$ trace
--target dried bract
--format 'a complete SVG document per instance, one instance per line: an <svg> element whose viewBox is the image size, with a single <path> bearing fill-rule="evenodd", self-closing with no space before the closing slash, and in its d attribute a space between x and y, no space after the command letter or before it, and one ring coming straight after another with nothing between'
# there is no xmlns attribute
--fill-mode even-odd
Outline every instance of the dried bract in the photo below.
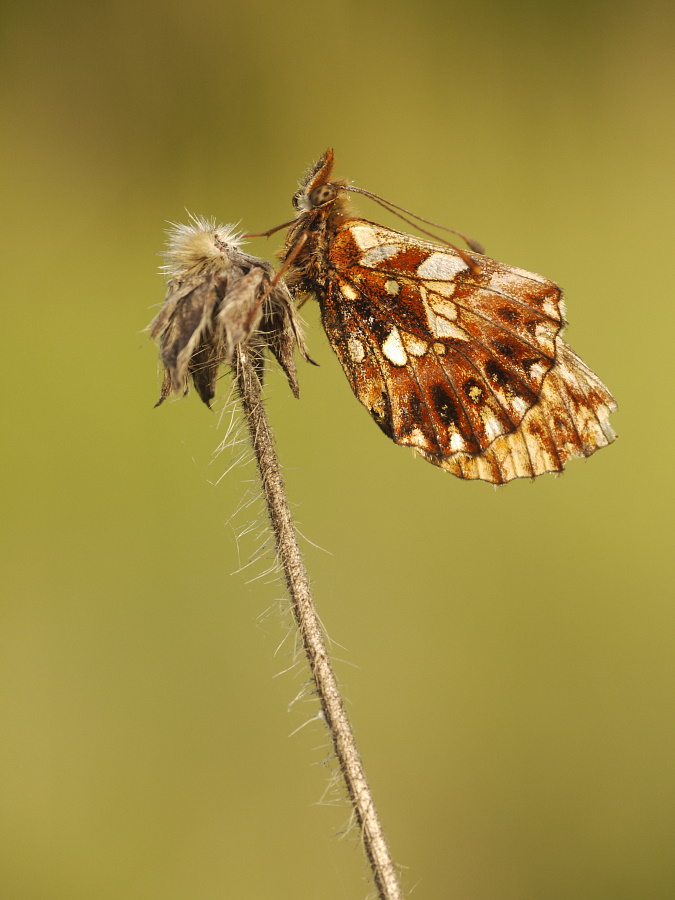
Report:
<svg viewBox="0 0 675 900"><path fill-rule="evenodd" d="M220 364L231 363L236 345L245 345L255 357L258 374L262 378L264 363L264 349L268 347L282 366L294 396L299 392L293 353L297 344L304 357L308 359L294 302L284 282L269 263L241 251L242 237L230 226L216 225L215 221L194 217L190 225L174 225L169 232L165 270L171 276L164 305L150 327L152 338L158 342L160 359L165 371L158 406L172 393L187 393L190 377L203 402L209 406L214 394Z"/></svg>

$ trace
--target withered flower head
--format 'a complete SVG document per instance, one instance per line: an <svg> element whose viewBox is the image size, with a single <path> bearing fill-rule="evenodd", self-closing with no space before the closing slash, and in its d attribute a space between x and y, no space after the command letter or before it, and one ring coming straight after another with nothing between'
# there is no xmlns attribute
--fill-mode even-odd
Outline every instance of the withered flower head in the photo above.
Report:
<svg viewBox="0 0 675 900"><path fill-rule="evenodd" d="M269 263L241 251L242 237L231 225L222 226L200 217L193 217L190 225L175 225L169 230L164 269L171 278L163 307L150 326L152 338L158 342L160 359L164 367L164 377L158 406L172 393L187 393L190 377L201 399L208 407L215 394L215 385L221 363L232 363L236 345L245 345L254 356L259 376L263 374L264 348L269 347L285 372L293 394L297 397L299 391L293 354L296 344L304 357L308 359L294 303L286 285Z"/></svg>

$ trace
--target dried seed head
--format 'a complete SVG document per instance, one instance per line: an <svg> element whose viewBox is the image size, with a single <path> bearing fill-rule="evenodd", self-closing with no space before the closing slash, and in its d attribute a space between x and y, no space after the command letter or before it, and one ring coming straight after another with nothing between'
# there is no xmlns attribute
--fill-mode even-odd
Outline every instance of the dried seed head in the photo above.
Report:
<svg viewBox="0 0 675 900"><path fill-rule="evenodd" d="M171 276L194 274L211 270L216 271L221 268L228 268L230 264L229 253L240 248L243 242L242 233L236 231L233 225L217 225L215 219L208 219L191 215L191 224L173 224L167 232L167 248L163 254L166 264L163 268Z"/></svg>
<svg viewBox="0 0 675 900"><path fill-rule="evenodd" d="M296 344L304 357L308 359L294 303L286 286L269 263L240 251L242 238L232 225L218 225L212 220L191 216L191 225L176 224L169 230L164 269L171 278L163 307L150 327L152 337L159 342L159 354L165 373L158 406L172 393L187 393L190 376L201 399L209 406L213 397L220 364L231 363L236 345L245 345L254 355L260 378L264 371L264 348L270 348L285 372L294 395L298 396L298 383L293 354Z"/></svg>

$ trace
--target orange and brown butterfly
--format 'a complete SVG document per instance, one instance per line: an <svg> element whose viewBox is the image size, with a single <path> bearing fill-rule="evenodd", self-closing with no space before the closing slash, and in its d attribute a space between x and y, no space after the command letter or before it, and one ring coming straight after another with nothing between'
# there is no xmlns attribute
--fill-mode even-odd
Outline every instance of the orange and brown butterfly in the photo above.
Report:
<svg viewBox="0 0 675 900"><path fill-rule="evenodd" d="M560 470L571 457L588 457L616 437L608 419L616 405L609 391L561 338L564 316L561 288L544 277L492 260L469 238L470 253L447 244L429 242L349 215L345 192L352 190L372 197L393 211L401 209L332 176L334 157L330 148L305 176L293 199L297 214L288 231L281 270L295 295L314 295L319 302L324 329L355 393L381 428L395 443L413 448L432 463L460 477L498 483Z"/></svg>

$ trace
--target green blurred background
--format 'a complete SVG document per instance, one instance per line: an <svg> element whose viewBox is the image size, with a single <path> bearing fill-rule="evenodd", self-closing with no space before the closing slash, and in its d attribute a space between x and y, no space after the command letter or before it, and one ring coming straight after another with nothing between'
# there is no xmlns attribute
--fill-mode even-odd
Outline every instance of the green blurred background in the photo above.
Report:
<svg viewBox="0 0 675 900"><path fill-rule="evenodd" d="M259 503L231 517L253 488L251 464L226 472L234 454L213 455L229 419L207 411L195 396L153 410L158 391L155 350L142 331L164 296L157 269L167 221L184 221L187 210L259 231L288 219L298 177L328 145L337 151L337 173L416 212L472 234L502 261L542 272L566 288L570 342L617 394L619 442L557 478L494 488L455 480L386 440L353 397L319 326L316 304L306 307L310 350L321 368L300 365L301 400L295 402L278 370L268 377L269 409L323 619L335 646L338 670L391 846L412 897L474 900L655 900L675 897L675 681L671 498L672 398L675 16L668 3L333 2L27 2L2 5L2 82L3 484L0 794L2 896L14 900L219 900L223 898L360 898L371 888L355 836L340 838L349 820L345 805L320 804L330 777L326 737L317 722L288 737L317 711L309 700L287 708L305 682L302 668L274 678L294 661L287 623L266 557L235 575L262 541ZM380 208L359 197L358 213L399 228ZM282 241L279 235L250 245L269 257Z"/></svg>

